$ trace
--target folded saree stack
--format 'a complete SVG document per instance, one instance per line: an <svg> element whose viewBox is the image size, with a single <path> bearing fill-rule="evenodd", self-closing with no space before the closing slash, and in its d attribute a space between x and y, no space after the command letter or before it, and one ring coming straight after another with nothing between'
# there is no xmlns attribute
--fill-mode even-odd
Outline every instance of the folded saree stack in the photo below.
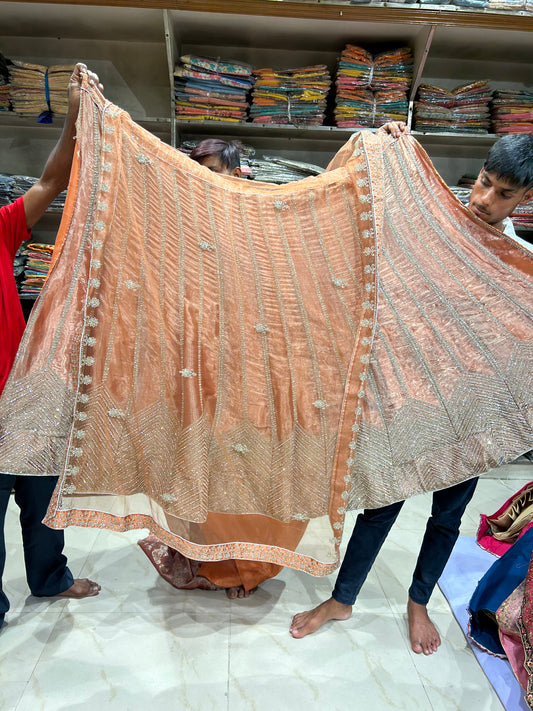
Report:
<svg viewBox="0 0 533 711"><path fill-rule="evenodd" d="M490 111L489 104L492 97L492 92L487 81L476 81L459 86L452 90L428 84L421 84L418 93L418 99L415 103L414 114L414 128L419 131L430 132L488 133L490 126Z"/></svg>
<svg viewBox="0 0 533 711"><path fill-rule="evenodd" d="M379 54L375 56L363 48L348 44L341 54L336 79L336 90L335 125L344 128L378 127L392 120L403 121L407 120L408 106L407 92L410 86L412 77L413 58L411 50L405 47Z"/></svg>
<svg viewBox="0 0 533 711"><path fill-rule="evenodd" d="M195 120L214 120L224 122L242 122L246 120L249 106L248 96L252 85L251 67L246 64L232 60L224 60L193 55L183 55L175 69L174 76L175 113L177 118Z"/></svg>
<svg viewBox="0 0 533 711"><path fill-rule="evenodd" d="M12 202L23 195L37 182L38 178L30 176L16 175L4 176L0 173L0 184L4 182L3 190L7 198L6 202ZM66 191L62 191L47 208L47 212L62 212L65 203Z"/></svg>
<svg viewBox="0 0 533 711"><path fill-rule="evenodd" d="M533 230L533 201L522 205L517 206L511 216L512 221L515 227L529 229ZM533 237L530 233L528 241L532 241Z"/></svg>
<svg viewBox="0 0 533 711"><path fill-rule="evenodd" d="M490 10L512 12L518 12L525 9L526 3L522 0L489 0L487 6L487 8Z"/></svg>
<svg viewBox="0 0 533 711"><path fill-rule="evenodd" d="M21 295L27 295L38 296L42 289L46 280L50 267L54 248L53 245L38 243L31 243L26 246L22 253L26 260L24 267L24 277L20 289Z"/></svg>
<svg viewBox="0 0 533 711"><path fill-rule="evenodd" d="M515 133L533 133L533 91L507 89L505 90L495 90L492 102L492 124L494 133L500 134Z"/></svg>
<svg viewBox="0 0 533 711"><path fill-rule="evenodd" d="M252 122L274 124L313 125L322 125L324 120L327 96L331 86L331 76L325 64L294 69L278 70L268 68L254 70L255 81L250 112Z"/></svg>
<svg viewBox="0 0 533 711"><path fill-rule="evenodd" d="M6 111L11 109L10 100L9 77L8 61L4 55L0 52L0 111Z"/></svg>
<svg viewBox="0 0 533 711"><path fill-rule="evenodd" d="M312 175L318 175L324 172L324 169L319 166L299 161L286 159L278 156L270 156L266 155L261 159L250 159L250 165L252 178L262 182L278 184L282 184L303 179Z"/></svg>
<svg viewBox="0 0 533 711"><path fill-rule="evenodd" d="M13 110L20 115L38 115L44 113L66 114L68 107L68 83L75 65L54 65L49 67L18 60L14 60L9 67L10 77L10 94Z"/></svg>

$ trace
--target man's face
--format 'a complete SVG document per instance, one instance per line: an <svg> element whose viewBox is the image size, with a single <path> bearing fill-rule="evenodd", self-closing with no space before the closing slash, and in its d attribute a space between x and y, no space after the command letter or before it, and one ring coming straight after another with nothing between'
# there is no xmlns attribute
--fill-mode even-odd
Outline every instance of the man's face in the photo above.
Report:
<svg viewBox="0 0 533 711"><path fill-rule="evenodd" d="M519 203L526 202L533 197L533 188L528 189L513 185L506 180L497 178L496 173L488 172L482 168L472 190L468 207L475 215L485 222L496 227L500 227L501 222L513 212Z"/></svg>
<svg viewBox="0 0 533 711"><path fill-rule="evenodd" d="M203 157L203 158L198 161L202 166L206 167L213 172L224 175L230 175L238 177L242 176L241 175L241 168L235 168L231 171L225 166L221 163L219 156L213 155Z"/></svg>

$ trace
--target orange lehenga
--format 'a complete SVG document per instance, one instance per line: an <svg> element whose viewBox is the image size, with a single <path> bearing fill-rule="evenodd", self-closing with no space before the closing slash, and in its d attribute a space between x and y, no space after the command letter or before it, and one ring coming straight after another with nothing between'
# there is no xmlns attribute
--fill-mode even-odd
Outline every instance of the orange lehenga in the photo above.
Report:
<svg viewBox="0 0 533 711"><path fill-rule="evenodd" d="M294 567L321 576L336 569L346 510L381 506L421 492L447 487L514 458L533 447L532 329L533 259L524 249L468 212L448 190L415 140L362 132L348 141L325 174L279 187L217 176L150 135L93 88L84 87L78 123L78 147L52 271L32 315L0 404L0 471L27 475L54 474L60 478L45 521L51 527L84 526L121 530L144 528L192 561L244 561Z"/></svg>

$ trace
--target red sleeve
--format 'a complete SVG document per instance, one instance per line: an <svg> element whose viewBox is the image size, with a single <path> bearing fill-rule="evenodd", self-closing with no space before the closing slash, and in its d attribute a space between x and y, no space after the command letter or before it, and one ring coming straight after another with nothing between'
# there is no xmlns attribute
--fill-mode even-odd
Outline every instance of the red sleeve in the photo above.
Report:
<svg viewBox="0 0 533 711"><path fill-rule="evenodd" d="M13 203L0 208L0 239L13 259L19 246L25 239L29 239L31 235L31 231L27 229L23 199L21 196Z"/></svg>

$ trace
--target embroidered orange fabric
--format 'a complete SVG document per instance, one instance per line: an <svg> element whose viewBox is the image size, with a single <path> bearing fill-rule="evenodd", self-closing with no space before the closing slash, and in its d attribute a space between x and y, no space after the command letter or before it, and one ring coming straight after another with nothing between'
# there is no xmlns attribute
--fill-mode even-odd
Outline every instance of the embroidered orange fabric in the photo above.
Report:
<svg viewBox="0 0 533 711"><path fill-rule="evenodd" d="M59 474L61 479L45 522L55 527L92 526L116 529L149 528L158 538L194 560L246 559L296 567L318 576L335 569L346 509L376 507L425 491L449 486L514 457L532 447L531 325L533 259L510 239L476 219L447 190L417 142L362 132L343 147L325 174L280 187L219 177L156 139L92 88L84 87L78 129L78 149L53 268L33 314L0 405L0 471L23 474Z"/></svg>

